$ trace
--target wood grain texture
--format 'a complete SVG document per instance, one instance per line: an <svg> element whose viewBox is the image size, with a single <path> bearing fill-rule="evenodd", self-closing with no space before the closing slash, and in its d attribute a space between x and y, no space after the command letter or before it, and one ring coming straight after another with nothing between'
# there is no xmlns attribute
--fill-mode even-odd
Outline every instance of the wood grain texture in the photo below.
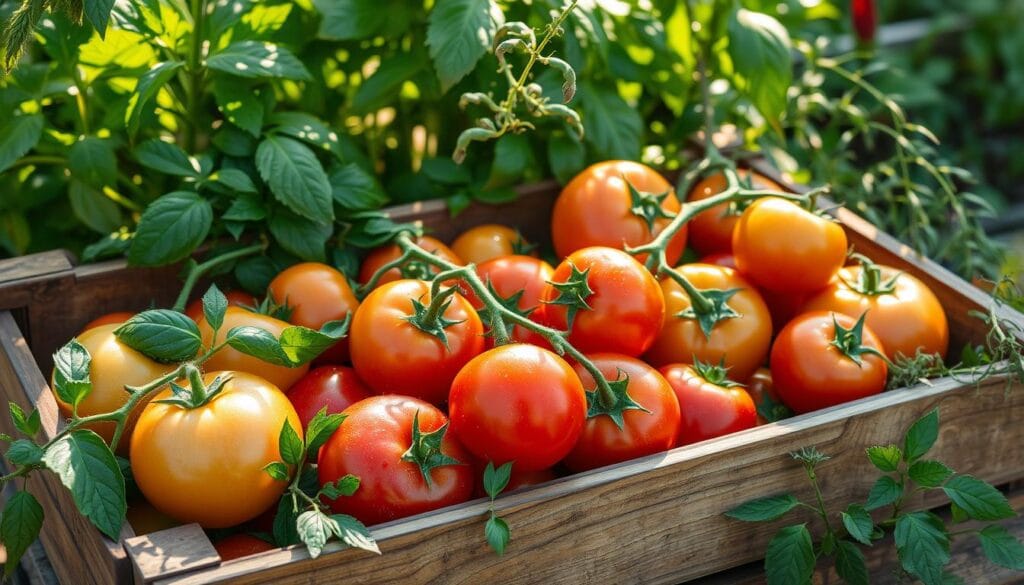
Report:
<svg viewBox="0 0 1024 585"><path fill-rule="evenodd" d="M124 546L134 565L134 575L136 583L144 583L158 577L164 577L220 564L220 557L201 527L197 524L188 524L124 540Z"/></svg>

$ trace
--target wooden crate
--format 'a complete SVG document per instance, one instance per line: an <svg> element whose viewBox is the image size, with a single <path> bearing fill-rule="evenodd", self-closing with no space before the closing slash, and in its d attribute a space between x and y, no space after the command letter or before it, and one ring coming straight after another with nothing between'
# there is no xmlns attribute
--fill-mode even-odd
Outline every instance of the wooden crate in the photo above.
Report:
<svg viewBox="0 0 1024 585"><path fill-rule="evenodd" d="M493 555L482 536L488 505L483 499L372 528L383 556L330 544L321 557L312 560L300 545L222 563L203 532L195 524L138 537L127 523L118 542L107 540L75 511L70 496L50 474L37 474L29 483L46 511L42 540L57 573L63 583L236 583L435 582L569 583L595 581L673 583L705 576L760 559L777 524L750 525L725 518L721 513L749 499L782 492L810 496L803 470L787 454L801 447L814 445L833 457L819 469L826 504L833 510L865 498L874 477L863 450L870 445L897 441L913 421L938 405L942 420L940 437L931 455L957 470L997 483L1024 477L1024 424L1024 391L998 377L974 387L948 378L896 391L503 495L495 506L512 528L512 542L503 558ZM90 319L107 311L170 305L176 291L175 270L130 270L121 261L76 267L64 252L52 252L0 262L0 388L5 399L41 410L44 433L51 438L62 423L47 383L52 352ZM933 289L948 312L953 352L967 343L982 343L985 329L968 311L987 309L989 297L936 264L921 257L847 211L836 212L856 250L921 278ZM500 206L473 205L452 221L442 202L423 202L391 209L392 216L401 221L420 220L445 241L472 225L490 222L517 225L532 241L546 241L551 207L559 188L552 182L522 188L518 203ZM1024 325L1020 314L1003 310L1003 317ZM13 432L8 417L0 417L0 431ZM942 501L916 501L916 506L936 506Z"/></svg>

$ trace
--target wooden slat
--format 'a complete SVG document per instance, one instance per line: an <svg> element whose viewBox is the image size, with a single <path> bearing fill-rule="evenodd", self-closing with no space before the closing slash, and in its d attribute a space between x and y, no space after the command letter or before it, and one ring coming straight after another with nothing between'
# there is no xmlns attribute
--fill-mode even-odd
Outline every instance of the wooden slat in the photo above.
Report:
<svg viewBox="0 0 1024 585"><path fill-rule="evenodd" d="M207 536L198 524L187 524L124 540L124 546L133 563L135 582L141 584L159 577L165 577L220 564L220 557Z"/></svg>

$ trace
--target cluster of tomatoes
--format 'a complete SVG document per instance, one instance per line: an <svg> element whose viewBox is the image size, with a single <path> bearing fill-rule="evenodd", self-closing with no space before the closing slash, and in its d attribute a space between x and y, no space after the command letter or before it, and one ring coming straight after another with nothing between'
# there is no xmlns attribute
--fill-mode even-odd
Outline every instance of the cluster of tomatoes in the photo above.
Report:
<svg viewBox="0 0 1024 585"><path fill-rule="evenodd" d="M253 325L278 335L289 323L314 328L352 314L350 334L309 366L293 368L270 364L229 347L220 348L203 366L207 372L238 372L202 415L154 402L141 410L129 443L134 476L145 497L162 513L209 527L232 526L263 515L285 488L261 470L278 456L277 434L284 419L302 430L322 407L348 417L315 457L321 485L351 474L361 479L356 494L329 502L333 509L371 525L461 502L482 494L478 480L484 464L513 462L511 488L546 481L563 472L592 469L753 427L759 422L759 405L780 402L799 414L883 391L889 358L922 352L945 354L948 338L944 312L933 294L916 278L869 262L847 267L847 241L841 226L785 198L764 197L744 207L731 203L702 212L669 240L665 259L675 267L688 243L702 261L677 265L680 278L657 277L625 250L651 242L681 209L669 183L654 170L634 162L608 161L588 168L564 188L553 210L552 237L557 267L538 257L511 227L488 225L466 231L449 246L426 235L415 244L454 265L470 264L500 303L541 327L510 326L510 343L495 346L485 304L464 281L445 282L443 300L433 301L430 280L439 270L423 260L407 259L396 244L370 251L357 278L364 285L386 267L360 302L345 276L326 264L304 263L285 269L270 283L268 295L287 308L287 321L251 310L257 299L233 292L222 329ZM112 325L91 325L78 339L92 354L94 388L144 383L168 370L116 341ZM79 408L79 415L112 410L125 400L121 393L94 391ZM566 331L566 340L589 360L589 365L555 353L549 330ZM698 201L725 190L726 180L715 174L695 185L688 199ZM212 484L233 485L199 506L181 503ZM189 309L208 348L214 335L197 303ZM742 173L753 189L780 189L764 177ZM609 383L597 385L595 370Z"/></svg>

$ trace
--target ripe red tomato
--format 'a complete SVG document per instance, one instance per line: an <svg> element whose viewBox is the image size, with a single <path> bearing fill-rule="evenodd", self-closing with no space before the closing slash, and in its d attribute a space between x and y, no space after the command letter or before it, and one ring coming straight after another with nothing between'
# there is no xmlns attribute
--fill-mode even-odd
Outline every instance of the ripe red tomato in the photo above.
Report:
<svg viewBox="0 0 1024 585"><path fill-rule="evenodd" d="M553 278L554 270L547 262L529 256L513 255L491 259L478 265L476 271L483 283L490 282L494 290L502 297L507 299L521 291L522 293L517 303L518 308L522 310L531 310L530 319L542 324L537 312L542 306L542 295L548 281ZM543 338L520 326L515 326L510 334L513 341L534 343L549 348L551 347ZM476 309L483 309L483 304L472 291L468 291L465 296ZM488 344L493 347L493 340L488 338Z"/></svg>
<svg viewBox="0 0 1024 585"><path fill-rule="evenodd" d="M359 489L351 497L341 497L329 502L335 512L352 515L368 526L464 502L471 497L474 485L473 470L469 455L449 431L444 434L439 453L455 459L460 463L444 464L422 472L420 465L405 456L414 445L413 423L417 416L421 435L438 432L449 423L444 413L432 405L417 399L396 395L372 396L345 409L346 420L322 448L318 462L318 472L321 486L352 473L360 479ZM421 454L429 463L439 452L430 450L420 439L420 448L428 450Z"/></svg>
<svg viewBox="0 0 1024 585"><path fill-rule="evenodd" d="M757 425L763 425L784 418L792 414L782 403L775 389L770 370L769 368L759 368L754 374L746 386L746 391L750 396L757 410ZM773 420L767 418L761 413L769 413Z"/></svg>
<svg viewBox="0 0 1024 585"><path fill-rule="evenodd" d="M593 246L605 246L618 249L637 246L648 243L669 224L670 219L662 216L678 214L680 206L671 185L656 171L642 164L630 161L615 160L601 162L588 167L575 177L564 187L555 204L552 217L552 232L555 251L562 258L578 250ZM653 233L645 219L633 213L634 204L629 183L639 192L666 196L659 205L651 204L651 211L662 210L653 223ZM674 265L681 256L687 241L685 225L672 239L666 251L667 262Z"/></svg>
<svg viewBox="0 0 1024 585"><path fill-rule="evenodd" d="M452 252L466 263L480 264L499 257L515 255L525 255L530 247L529 243L524 240L518 230L503 225L493 224L484 224L469 229L458 236L451 245Z"/></svg>
<svg viewBox="0 0 1024 585"><path fill-rule="evenodd" d="M377 270L401 257L401 250L397 245L391 244L377 248L370 252L361 265L358 281L362 284L366 284ZM401 279L426 278L438 273L437 268L418 262L406 262L400 268L393 268L384 273L377 283L377 287L387 283ZM464 264L463 260L442 242L430 236L424 236L414 240L417 245L449 262L460 265Z"/></svg>
<svg viewBox="0 0 1024 585"><path fill-rule="evenodd" d="M592 354L587 356L607 379L614 380L628 376L627 393L632 400L650 412L631 408L622 413L622 428L618 427L611 417L603 414L588 418L580 438L565 460L566 466L575 472L604 466L668 450L675 446L680 424L680 404L668 383L658 371L636 358L613 354ZM597 387L593 377L582 365L578 364L573 367L588 392ZM590 395L589 400L597 399Z"/></svg>
<svg viewBox="0 0 1024 585"><path fill-rule="evenodd" d="M416 314L414 301L428 307L431 300L429 283L418 280L398 280L377 288L366 297L353 318L350 335L350 351L353 365L360 378L378 393L385 394L393 393L411 396L436 404L442 404L447 397L451 382L462 367L484 349L483 327L476 312L465 298L456 292L451 298L451 303L442 315L451 324L444 329L446 342L420 329L408 319Z"/></svg>
<svg viewBox="0 0 1024 585"><path fill-rule="evenodd" d="M797 413L805 413L880 393L885 387L888 366L880 357L867 353L860 355L860 363L844 354L833 342L836 338L836 330L833 324L833 316L840 327L848 330L854 328L857 320L847 315L822 311L816 311L802 314L790 322L779 334L772 348L770 363L772 377L777 394L787 406ZM883 352L883 347L877 337L867 326L862 330L862 345Z"/></svg>
<svg viewBox="0 0 1024 585"><path fill-rule="evenodd" d="M767 196L752 203L740 217L733 234L733 251L738 269L757 286L776 291L813 291L825 287L843 265L847 254L847 239L842 227L830 219L816 215L787 200Z"/></svg>
<svg viewBox="0 0 1024 585"><path fill-rule="evenodd" d="M702 375L693 365L673 364L662 367L659 371L665 376L675 393L681 407L681 421L678 438L678 445L686 445L717 437L756 426L757 420L756 407L751 397L741 386L731 385L720 368L713 366Z"/></svg>
<svg viewBox="0 0 1024 585"><path fill-rule="evenodd" d="M208 386L219 375L230 375L220 392L212 397L205 405L192 409L160 402L173 396L170 389L159 392L141 413L131 441L130 461L135 481L146 499L162 512L182 522L195 522L206 528L222 528L236 525L256 517L276 503L287 486L287 482L274 480L263 468L272 462L282 460L279 448L279 435L286 420L301 437L303 433L297 413L282 392L262 378L242 372L207 372L202 379Z"/></svg>
<svg viewBox="0 0 1024 585"><path fill-rule="evenodd" d="M911 275L887 266L874 266L868 271L879 270L871 277L875 282L865 281L865 267L851 266L841 269L837 278L826 288L808 300L804 306L805 311L823 310L839 312L856 317L866 312L866 324L879 338L889 359L894 360L897 354L912 358L919 349L925 353L939 353L944 359L948 349L948 324L941 304L933 293L923 282Z"/></svg>
<svg viewBox="0 0 1024 585"><path fill-rule="evenodd" d="M807 299L814 292L790 291L774 291L763 288L757 288L767 307L771 316L774 331L778 332L795 317L800 314Z"/></svg>
<svg viewBox="0 0 1024 585"><path fill-rule="evenodd" d="M701 254L721 253L729 254L732 249L732 235L740 214L729 214L729 204L725 203L711 208L697 215L688 224L690 245ZM707 177L695 184L687 196L687 202L693 202L709 198L725 191L727 184L724 174L715 174ZM764 190L783 190L777 183L759 174L742 169L737 172L743 180L749 180L753 189Z"/></svg>
<svg viewBox="0 0 1024 585"><path fill-rule="evenodd" d="M351 405L372 395L371 391L366 386L358 377L354 369L343 366L321 366L311 370L290 388L287 394L299 417L304 429L318 412L326 406L328 414L339 413Z"/></svg>
<svg viewBox="0 0 1024 585"><path fill-rule="evenodd" d="M225 346L212 355L203 365L207 371L220 370L245 372L262 377L285 392L310 369L308 364L293 368L271 364L227 346ZM217 340L222 341L233 327L250 326L261 328L278 337L290 324L279 319L249 311L239 307L228 307ZM204 347L210 347L213 337L213 331L203 316L197 323L200 331Z"/></svg>
<svg viewBox="0 0 1024 585"><path fill-rule="evenodd" d="M124 311L122 312L114 312L103 315L91 321L84 326L80 331L84 332L102 325L113 324L121 324L128 320L135 315L135 313Z"/></svg>
<svg viewBox="0 0 1024 585"><path fill-rule="evenodd" d="M241 290L231 290L223 292L228 301L228 306L247 308L256 307L257 303L255 297ZM204 316L201 296L189 303L186 308L185 314L197 323Z"/></svg>
<svg viewBox="0 0 1024 585"><path fill-rule="evenodd" d="M592 247L574 251L559 265L542 295L543 302L547 304L543 316L547 324L562 330L570 330L568 341L584 353L606 352L618 353L630 356L639 356L653 344L661 328L665 309L665 301L657 281L643 265L621 250L603 247ZM576 312L570 323L570 309L564 300L581 298L588 308L582 308ZM585 284L568 291L558 283L583 282L582 273L587 273Z"/></svg>
<svg viewBox="0 0 1024 585"><path fill-rule="evenodd" d="M325 264L313 262L307 262L291 266L280 273L269 283L268 292L277 303L288 306L291 311L288 321L292 324L318 330L327 322L341 320L357 309L359 303L345 275L334 268ZM325 363L338 363L347 362L349 357L348 341L346 337L317 357Z"/></svg>
<svg viewBox="0 0 1024 585"><path fill-rule="evenodd" d="M765 363L771 343L772 323L768 309L756 289L735 271L726 267L704 264L687 264L676 269L699 290L739 290L726 302L739 316L719 320L711 330L710 336L706 336L697 320L678 316L682 311L692 308L690 297L677 282L669 278L663 278L660 284L666 303L665 320L657 339L645 355L646 360L653 365L660 366L676 363L692 363L695 359L707 363L718 363L723 359L729 370L730 377L741 382L747 380L756 369Z"/></svg>
<svg viewBox="0 0 1024 585"><path fill-rule="evenodd" d="M217 541L214 546L222 561L223 562L249 556L276 549L277 547L271 543L249 534L235 534Z"/></svg>
<svg viewBox="0 0 1024 585"><path fill-rule="evenodd" d="M720 252L715 252L703 256L699 261L699 263L716 265L734 269L736 269L735 257L730 253Z"/></svg>
<svg viewBox="0 0 1024 585"><path fill-rule="evenodd" d="M509 344L487 351L466 364L452 383L449 403L452 431L473 455L484 461L491 461L497 466L512 460L517 471L526 472L549 468L568 454L580 436L587 414L587 402L580 379L565 361L550 351L528 344Z"/></svg>

